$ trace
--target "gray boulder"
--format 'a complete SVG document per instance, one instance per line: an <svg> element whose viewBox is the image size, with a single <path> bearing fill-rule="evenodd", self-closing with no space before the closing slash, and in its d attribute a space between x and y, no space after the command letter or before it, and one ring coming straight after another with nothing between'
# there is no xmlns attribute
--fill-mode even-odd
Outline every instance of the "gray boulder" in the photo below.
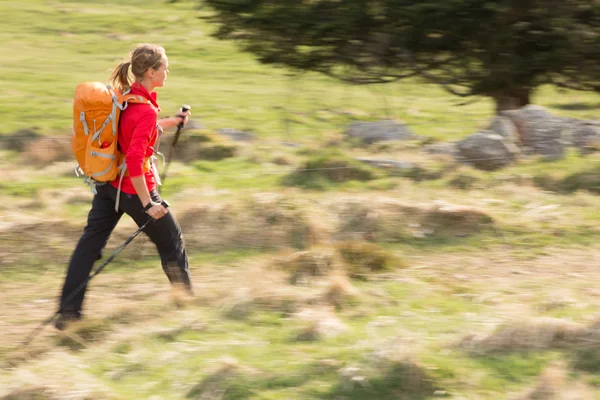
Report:
<svg viewBox="0 0 600 400"><path fill-rule="evenodd" d="M218 128L217 133L223 136L225 136L235 141L241 141L245 142L252 141L256 139L256 135L253 133L240 131L235 129L227 128L219 129Z"/></svg>
<svg viewBox="0 0 600 400"><path fill-rule="evenodd" d="M425 153L437 155L445 155L456 156L458 155L458 151L456 143L448 142L442 143L435 143L426 145L422 148Z"/></svg>
<svg viewBox="0 0 600 400"><path fill-rule="evenodd" d="M413 163L405 161L389 160L374 159L366 158L354 158L358 161L366 163L373 166L394 169L405 170L413 169L416 165Z"/></svg>
<svg viewBox="0 0 600 400"><path fill-rule="evenodd" d="M515 145L505 138L496 133L489 131L481 131L466 138L457 143L458 152L461 160L470 164L479 169L489 171L500 169L508 165L515 160L520 150Z"/></svg>
<svg viewBox="0 0 600 400"><path fill-rule="evenodd" d="M492 121L487 129L487 130L497 134L508 140L513 143L517 143L520 141L518 132L517 127L513 121L510 118L502 116L496 116Z"/></svg>
<svg viewBox="0 0 600 400"><path fill-rule="evenodd" d="M418 138L405 125L391 120L382 120L384 121L370 122L356 122L350 125L346 132L346 135L351 138L360 138L365 144L370 144L382 141L396 141L413 139Z"/></svg>
<svg viewBox="0 0 600 400"><path fill-rule="evenodd" d="M589 121L582 121L573 127L570 138L572 145L578 149L583 153L587 153L592 152L598 149L600 145L600 127L597 123Z"/></svg>
<svg viewBox="0 0 600 400"><path fill-rule="evenodd" d="M518 110L501 111L501 116L507 117L515 124L521 143L524 147L525 152L535 154L540 154L545 156L550 159L559 159L564 157L565 149L565 143L562 138L562 134L565 127L564 119L552 115L544 108L538 105L534 105L530 104Z"/></svg>

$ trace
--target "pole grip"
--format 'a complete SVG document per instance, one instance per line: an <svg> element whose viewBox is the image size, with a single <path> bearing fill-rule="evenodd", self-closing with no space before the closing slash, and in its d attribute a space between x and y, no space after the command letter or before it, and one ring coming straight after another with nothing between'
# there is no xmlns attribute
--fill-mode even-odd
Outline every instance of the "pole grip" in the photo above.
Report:
<svg viewBox="0 0 600 400"><path fill-rule="evenodd" d="M186 112L190 110L191 108L192 107L186 104L183 104L181 108L182 113L183 112ZM178 125L178 129L184 128L183 127L183 122L180 122Z"/></svg>

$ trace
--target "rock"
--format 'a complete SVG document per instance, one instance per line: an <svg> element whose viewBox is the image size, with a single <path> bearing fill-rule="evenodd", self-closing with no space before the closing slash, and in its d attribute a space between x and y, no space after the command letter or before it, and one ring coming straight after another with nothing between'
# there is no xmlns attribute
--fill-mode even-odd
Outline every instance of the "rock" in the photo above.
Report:
<svg viewBox="0 0 600 400"><path fill-rule="evenodd" d="M240 131L235 129L229 128L225 128L223 129L217 129L217 133L221 135L226 136L230 138L235 141L242 141L246 142L255 140L257 136L253 133Z"/></svg>
<svg viewBox="0 0 600 400"><path fill-rule="evenodd" d="M301 144L296 143L287 141L282 141L284 142L280 142L280 144L286 147L295 148L300 148L304 146Z"/></svg>
<svg viewBox="0 0 600 400"><path fill-rule="evenodd" d="M510 118L505 117L501 116L496 116L492 121L490 125L487 130L491 131L509 140L514 143L519 142L519 136L518 131L516 126Z"/></svg>
<svg viewBox="0 0 600 400"><path fill-rule="evenodd" d="M515 125L517 129L521 144L525 147L525 151L529 153L543 155L550 159L559 159L564 157L565 149L565 144L562 138L562 133L565 127L564 119L552 115L544 108L538 105L531 104L517 110L502 111L500 115L509 118Z"/></svg>
<svg viewBox="0 0 600 400"><path fill-rule="evenodd" d="M571 139L572 145L578 149L583 153L587 153L595 151L600 145L600 128L597 123L587 121L583 121L574 127L571 134Z"/></svg>
<svg viewBox="0 0 600 400"><path fill-rule="evenodd" d="M351 138L360 138L365 144L370 144L382 141L396 141L413 139L418 138L405 125L391 120L382 120L384 121L370 122L356 122L350 125L346 132L346 135Z"/></svg>
<svg viewBox="0 0 600 400"><path fill-rule="evenodd" d="M378 167L397 169L410 169L415 167L414 163L404 161L386 160L375 159L361 158L354 158L358 161L362 162Z"/></svg>
<svg viewBox="0 0 600 400"><path fill-rule="evenodd" d="M436 143L427 145L423 146L423 151L429 154L449 155L454 156L458 155L458 149L456 143Z"/></svg>
<svg viewBox="0 0 600 400"><path fill-rule="evenodd" d="M519 152L518 148L501 136L490 131L483 131L472 135L457 143L460 158L464 161L479 169L491 171L507 166L514 160Z"/></svg>

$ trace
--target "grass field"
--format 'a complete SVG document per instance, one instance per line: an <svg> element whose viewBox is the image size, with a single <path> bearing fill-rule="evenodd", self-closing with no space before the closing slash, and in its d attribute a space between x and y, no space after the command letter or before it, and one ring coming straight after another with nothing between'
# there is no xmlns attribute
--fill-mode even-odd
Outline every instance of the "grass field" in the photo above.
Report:
<svg viewBox="0 0 600 400"><path fill-rule="evenodd" d="M436 87L413 81L374 87L351 87L314 74L295 76L261 65L231 44L210 38L213 28L202 18L211 12L194 1L2 1L0 33L5 61L0 64L0 145L35 133L47 139L0 149L0 399L205 399L326 399L335 400L408 399L600 399L600 352L598 331L600 235L599 154L582 155L570 150L564 160L547 161L530 156L503 170L485 173L421 151L423 143L457 140L489 124L494 104L481 97L466 104ZM27 349L16 349L25 336L54 312L67 261L84 225L92 194L73 175L73 160L60 150L70 137L71 100L76 84L88 80L105 80L114 66L139 42L161 43L168 51L171 74L158 95L164 115L172 114L182 103L192 104L193 120L210 131L232 128L255 133L258 140L245 144L220 139L216 142L235 149L235 156L216 161L191 158L173 163L162 192L181 222L189 252L196 295L192 300L170 291L151 243L141 236L91 283L85 306L86 318L64 334L47 327ZM344 139L342 133L351 122L390 119L406 122L421 140L365 146ZM533 100L559 116L595 119L598 95L542 87ZM419 168L403 172L365 166L353 167L363 180L338 182L324 171L301 171L319 160L349 161L350 156L413 161ZM133 222L123 219L111 239L105 254L112 252L136 229Z"/></svg>

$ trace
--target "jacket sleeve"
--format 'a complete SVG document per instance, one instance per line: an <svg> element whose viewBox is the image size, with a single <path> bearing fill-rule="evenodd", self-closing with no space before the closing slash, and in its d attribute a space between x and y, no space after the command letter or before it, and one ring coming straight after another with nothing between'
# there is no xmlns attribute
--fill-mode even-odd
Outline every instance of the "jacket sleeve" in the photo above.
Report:
<svg viewBox="0 0 600 400"><path fill-rule="evenodd" d="M131 177L137 177L144 174L143 167L145 157L150 140L155 128L157 116L153 113L144 113L135 123L130 144L127 153L125 161L126 161L127 168Z"/></svg>

